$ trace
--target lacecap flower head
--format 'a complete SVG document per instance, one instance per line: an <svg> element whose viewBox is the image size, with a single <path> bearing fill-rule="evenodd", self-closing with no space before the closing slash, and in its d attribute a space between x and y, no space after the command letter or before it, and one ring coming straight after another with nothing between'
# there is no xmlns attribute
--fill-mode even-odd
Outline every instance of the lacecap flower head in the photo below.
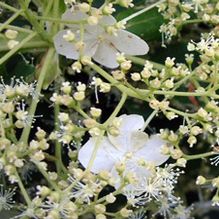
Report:
<svg viewBox="0 0 219 219"><path fill-rule="evenodd" d="M97 152L90 168L90 172L97 173L106 170L110 172L114 171L116 164L124 160L128 155L129 163L136 164L137 168L139 160L151 163L158 166L165 162L170 156L162 154L162 147L167 143L157 134L149 137L146 133L141 130L144 125L144 120L142 116L134 114L130 115L125 115L125 114L118 117L121 122L119 129L119 133L116 137L108 133L107 136L102 136L92 137L83 145L79 151L78 159L85 168L87 168L93 154L95 150Z"/></svg>
<svg viewBox="0 0 219 219"><path fill-rule="evenodd" d="M83 39L81 39L80 24L67 25L68 29L59 31L54 38L54 43L57 53L62 55L70 59L78 60L81 55L86 56L92 57L96 62L109 68L115 68L119 66L116 60L117 53L123 53L129 55L143 55L147 53L149 49L147 43L137 36L127 31L120 28L113 28L117 23L116 19L111 15L99 15L98 18L97 24L84 24L84 30ZM80 11L78 7L75 5L73 9L69 9L63 14L62 18L63 20L82 21L86 21L89 19L89 15L87 13ZM95 15L96 8L91 8L91 14L94 13Z"/></svg>

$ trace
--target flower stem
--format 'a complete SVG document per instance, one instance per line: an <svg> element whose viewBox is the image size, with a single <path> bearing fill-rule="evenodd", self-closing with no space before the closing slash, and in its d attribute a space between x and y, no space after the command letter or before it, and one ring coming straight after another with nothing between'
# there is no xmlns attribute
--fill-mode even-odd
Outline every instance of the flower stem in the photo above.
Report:
<svg viewBox="0 0 219 219"><path fill-rule="evenodd" d="M55 155L56 159L55 162L58 175L60 176L62 170L63 171L66 173L67 171L62 161L62 147L61 143L57 140L56 139L55 146ZM60 105L55 105L54 111L55 125L55 130L58 131L59 131L60 126L59 128L58 117L60 111L59 106Z"/></svg>
<svg viewBox="0 0 219 219"><path fill-rule="evenodd" d="M145 122L143 127L142 127L141 131L144 131L147 127L154 117L158 112L158 110L154 110L149 116Z"/></svg>
<svg viewBox="0 0 219 219"><path fill-rule="evenodd" d="M47 171L46 171L40 166L41 165L35 162L34 163L37 167L38 169L44 177L53 188L54 189L59 192L60 190L58 186L57 187L56 183L51 180L50 179L48 175Z"/></svg>
<svg viewBox="0 0 219 219"><path fill-rule="evenodd" d="M188 155L184 154L183 157L187 160L201 159L207 157L212 156L217 153L214 152L213 151L209 152L200 154L192 155Z"/></svg>
<svg viewBox="0 0 219 219"><path fill-rule="evenodd" d="M138 16L147 11L148 11L153 8L162 3L166 1L167 0L161 0L157 2L139 11L135 13L134 13L127 17L120 21L125 22L126 22Z"/></svg>
<svg viewBox="0 0 219 219"><path fill-rule="evenodd" d="M59 143L58 140L56 140L55 145L55 157L57 158L55 162L56 166L57 174L60 175L61 171L61 165L60 165L62 161L62 154L60 141ZM59 106L56 104L54 108L54 114L55 130L58 131L59 131L58 117L60 110L59 111Z"/></svg>
<svg viewBox="0 0 219 219"><path fill-rule="evenodd" d="M196 115L196 113L189 113L178 110L170 107L168 107L167 110L174 112L174 113L182 116L185 117L190 118L188 117L194 118Z"/></svg>
<svg viewBox="0 0 219 219"><path fill-rule="evenodd" d="M0 65L1 65L6 61L20 49L29 41L35 37L38 34L34 32L25 38L16 46L3 56L0 60Z"/></svg>
<svg viewBox="0 0 219 219"><path fill-rule="evenodd" d="M107 121L104 122L103 126L106 127L107 127L107 125L111 123L114 118L115 118L123 106L127 98L127 94L124 92L123 94L122 92L122 96L120 100L120 101L117 106L113 112L107 120Z"/></svg>
<svg viewBox="0 0 219 219"><path fill-rule="evenodd" d="M44 30L44 28L37 20L35 16L32 11L28 8L28 6L24 0L18 0L19 3L22 9L23 9L27 19L28 19L29 23L30 22L37 32L42 38L44 40L48 42L52 42L51 38L48 33Z"/></svg>
<svg viewBox="0 0 219 219"><path fill-rule="evenodd" d="M85 172L89 172L92 167L94 161L96 157L96 155L100 145L101 145L101 142L104 136L102 135L104 135L104 131L102 130L101 134L97 137L96 138L95 145L91 155L91 157L89 161Z"/></svg>
<svg viewBox="0 0 219 219"><path fill-rule="evenodd" d="M59 6L60 0L53 0L54 4L53 2L53 13L52 13L54 18L59 18ZM52 29L54 35L58 30L59 28L59 23L55 22L54 24L53 22Z"/></svg>
<svg viewBox="0 0 219 219"><path fill-rule="evenodd" d="M90 118L88 114L82 110L79 104L75 105L71 107L76 111L82 116L87 119L89 119Z"/></svg>
<svg viewBox="0 0 219 219"><path fill-rule="evenodd" d="M6 25L8 25L16 19L23 11L24 10L20 10L18 11L6 21L0 26L0 32L8 26Z"/></svg>
<svg viewBox="0 0 219 219"><path fill-rule="evenodd" d="M136 64L142 65L144 66L146 61L148 61L142 58L128 55L126 55L127 58ZM163 70L161 69L165 68L165 66L159 63L154 62L149 60L149 62L153 64L154 65L152 66L158 70Z"/></svg>
<svg viewBox="0 0 219 219"><path fill-rule="evenodd" d="M42 16L37 16L35 17L39 20L45 21L49 21L58 23L69 24L77 24L86 23L86 20L75 21L73 20L65 20L57 18Z"/></svg>
<svg viewBox="0 0 219 219"><path fill-rule="evenodd" d="M36 96L32 101L29 111L29 114L30 118L33 118L36 110L37 105L39 100L40 94L43 84L43 82L45 78L47 72L51 66L50 63L51 63L54 56L54 49L52 48L50 48L47 53L46 56L45 60L42 67L38 81L38 83L36 89ZM31 127L32 121L31 121L29 126L26 126L23 130L20 140L20 142L22 142L27 143L28 141L30 131Z"/></svg>
<svg viewBox="0 0 219 219"><path fill-rule="evenodd" d="M42 49L47 49L49 46L49 44L44 41L37 40L35 41L28 42L23 45L21 49L23 50L21 51L26 50L30 50L30 48L32 53L33 51L33 50L37 52L38 51ZM8 45L0 45L0 52L4 51L8 51L10 49L6 46Z"/></svg>
<svg viewBox="0 0 219 219"><path fill-rule="evenodd" d="M12 25L8 25L10 24L6 25L3 29L5 29L5 28L14 30L26 33L33 33L33 31L28 29L16 26ZM1 29L4 24L5 26L5 23L0 23L0 27Z"/></svg>
<svg viewBox="0 0 219 219"><path fill-rule="evenodd" d="M19 187L24 198L26 203L27 203L28 206L32 205L31 204L31 200L25 188L19 175L16 169L16 173L15 173L17 178Z"/></svg>
<svg viewBox="0 0 219 219"><path fill-rule="evenodd" d="M110 75L105 71L97 65L95 64L91 64L90 67L98 73L108 81L114 86L116 87L122 92L126 93L128 96L133 97L140 99L142 99L138 94L130 89L123 85L119 82L116 80Z"/></svg>
<svg viewBox="0 0 219 219"><path fill-rule="evenodd" d="M3 2L0 2L0 6L6 9L16 13L16 12L20 11L18 9Z"/></svg>

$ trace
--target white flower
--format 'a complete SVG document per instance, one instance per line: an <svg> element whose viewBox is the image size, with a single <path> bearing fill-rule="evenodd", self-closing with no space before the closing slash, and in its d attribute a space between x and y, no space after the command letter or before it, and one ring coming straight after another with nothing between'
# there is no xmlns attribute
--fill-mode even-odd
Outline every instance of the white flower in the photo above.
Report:
<svg viewBox="0 0 219 219"><path fill-rule="evenodd" d="M11 209L14 202L13 199L14 194L15 196L15 187L14 189L4 190L3 185L0 185L0 213L3 209L8 210L10 210Z"/></svg>
<svg viewBox="0 0 219 219"><path fill-rule="evenodd" d="M79 151L78 159L84 167L88 167L88 163L89 163L94 152L96 155L94 159L90 170L95 173L98 173L103 170L111 171L114 169L115 171L115 165L128 157L131 164L136 164L136 169L138 172L138 161L144 161L150 163L152 163L157 166L162 164L167 160L169 156L161 154L162 145L163 146L167 143L161 139L159 135L152 135L149 139L147 134L140 130L144 127L144 120L142 116L134 114L130 115L122 115L118 118L122 121L119 128L119 136L113 136L109 134L107 136L97 137L91 137L82 147Z"/></svg>
<svg viewBox="0 0 219 219"><path fill-rule="evenodd" d="M94 25L90 25L88 24L84 25L84 45L79 47L83 49L83 55L90 56L97 62L109 68L115 68L119 66L116 60L116 54L119 52L123 52L128 55L143 55L147 53L149 49L147 43L137 36L127 31L119 29L116 29L116 34L111 34L107 32L108 27L113 27L117 22L114 17L110 15L106 16L104 15L99 19L98 24ZM77 44L80 40L80 25L75 24L67 26L70 28L71 32L75 34L75 41L71 42L65 39L67 34L70 30L62 30L57 33L54 38L54 43L57 53L66 56L66 58L77 60L80 56L79 51ZM71 20L78 21L87 20L88 14L82 12L76 7L74 7L74 11L68 10L63 14L62 19L65 20ZM94 7L92 10L96 10Z"/></svg>

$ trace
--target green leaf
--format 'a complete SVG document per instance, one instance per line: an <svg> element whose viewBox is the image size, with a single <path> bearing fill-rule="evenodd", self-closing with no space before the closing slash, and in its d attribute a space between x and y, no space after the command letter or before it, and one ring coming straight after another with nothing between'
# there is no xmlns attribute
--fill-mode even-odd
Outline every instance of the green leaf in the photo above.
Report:
<svg viewBox="0 0 219 219"><path fill-rule="evenodd" d="M26 78L32 76L35 71L35 67L31 64L27 62L23 56L18 54L8 61L7 64L0 66L0 74L4 79L5 82L10 82L11 78L14 77L18 78L22 77Z"/></svg>
<svg viewBox="0 0 219 219"><path fill-rule="evenodd" d="M19 214L19 212L14 210L7 210L9 211L4 210L0 212L0 218L9 219L10 219L15 216Z"/></svg>
<svg viewBox="0 0 219 219"><path fill-rule="evenodd" d="M162 17L160 13L158 12L157 8L154 8L134 18L127 23L127 30L139 36L145 40L151 41L154 40L158 40L161 38L161 34L159 31L159 29L163 22L164 22ZM121 12L117 15L117 19L120 20L121 20L134 13L139 10L137 10L132 8Z"/></svg>
<svg viewBox="0 0 219 219"><path fill-rule="evenodd" d="M45 89L46 90L51 83L61 74L61 71L59 67L58 57L57 54L55 54L53 60L53 61L50 68L45 77L43 84L43 89ZM43 58L40 65L39 65L37 70L36 73L36 78L40 78L39 77L41 70L42 65L44 61L44 58Z"/></svg>

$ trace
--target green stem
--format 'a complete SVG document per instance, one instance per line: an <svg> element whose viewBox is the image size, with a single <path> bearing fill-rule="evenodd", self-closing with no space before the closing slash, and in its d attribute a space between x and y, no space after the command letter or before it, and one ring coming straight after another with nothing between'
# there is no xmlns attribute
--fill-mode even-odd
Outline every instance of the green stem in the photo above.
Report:
<svg viewBox="0 0 219 219"><path fill-rule="evenodd" d="M86 23L86 20L75 21L73 20L65 20L57 18L42 16L36 16L36 19L44 21L49 21L58 23L69 24L79 24L84 23L82 24Z"/></svg>
<svg viewBox="0 0 219 219"><path fill-rule="evenodd" d="M207 157L212 156L216 154L216 153L212 151L210 152L200 154L192 155L188 155L184 154L183 157L187 160L201 159Z"/></svg>
<svg viewBox="0 0 219 219"><path fill-rule="evenodd" d="M190 19L192 20L187 20L182 23L182 25L191 24L205 22L201 19Z"/></svg>
<svg viewBox="0 0 219 219"><path fill-rule="evenodd" d="M5 137L5 130L3 125L3 121L1 117L0 118L0 135L1 137Z"/></svg>
<svg viewBox="0 0 219 219"><path fill-rule="evenodd" d="M142 131L146 129L149 124L156 115L158 112L158 110L154 110L149 116L145 122L144 125L141 130L142 130Z"/></svg>
<svg viewBox="0 0 219 219"><path fill-rule="evenodd" d="M13 12L15 12L15 13L19 11L18 9L7 4L3 2L0 2L0 6Z"/></svg>
<svg viewBox="0 0 219 219"><path fill-rule="evenodd" d="M46 7L45 6L45 10L43 12L43 16L47 16L49 13L52 7L53 3L53 1L49 1ZM40 17L41 16L36 16L36 18Z"/></svg>
<svg viewBox="0 0 219 219"><path fill-rule="evenodd" d="M89 66L108 81L114 86L118 88L121 92L125 92L128 96L143 100L145 100L151 92L151 90L141 89L136 89L136 91L135 91L132 89L127 87L116 80L109 74L97 65L95 64L93 64ZM212 94L209 92L188 92L174 91L170 91L156 90L152 92L155 95L160 95L179 96L208 96L212 97L216 99L219 99L219 95L217 94ZM179 86L184 82L184 81L189 79L191 77L187 77L180 81L180 83L176 85Z"/></svg>
<svg viewBox="0 0 219 219"><path fill-rule="evenodd" d="M24 39L16 46L3 56L0 60L0 65L1 65L6 61L12 56L19 50L29 41L35 37L38 34L34 32L28 36Z"/></svg>
<svg viewBox="0 0 219 219"><path fill-rule="evenodd" d="M56 140L55 145L55 155L56 159L55 161L57 172L59 176L61 175L61 171L65 171L63 172L67 173L67 170L64 165L62 161L62 146L60 142ZM59 128L58 117L60 110L59 105L55 105L54 111L55 123L55 130L58 131L59 131L60 127Z"/></svg>
<svg viewBox="0 0 219 219"><path fill-rule="evenodd" d="M139 57L132 56L126 55L127 58L136 64L138 64L144 66L146 61L148 61L144 59ZM158 63L151 61L147 60L154 65L152 66L158 70L163 70L161 69L165 68L165 66L159 63Z"/></svg>
<svg viewBox="0 0 219 219"><path fill-rule="evenodd" d="M85 172L89 172L92 167L94 161L96 157L96 155L100 145L101 145L101 142L104 137L103 134L104 136L104 131L102 131L100 135L96 137L95 145L91 155L91 157L89 161Z"/></svg>
<svg viewBox="0 0 219 219"><path fill-rule="evenodd" d="M36 97L34 98L33 99L31 104L30 107L28 115L31 117L29 118L33 118L36 110L37 105L39 100L40 94L47 71L50 69L52 60L54 56L54 52L55 53L53 48L50 48L47 53L40 73L36 89ZM32 122L31 120L30 125L29 125L24 128L21 136L20 141L21 142L27 143L28 141L30 131Z"/></svg>
<svg viewBox="0 0 219 219"><path fill-rule="evenodd" d="M59 18L59 6L60 0L53 0L54 4L53 5L53 17L55 18ZM53 31L53 35L54 34L58 31L59 25L60 24L56 22L52 24L54 25L52 27Z"/></svg>
<svg viewBox="0 0 219 219"><path fill-rule="evenodd" d="M56 166L56 169L59 176L61 172L61 165L60 165L62 161L62 154L61 145L59 141L57 140L56 139L55 146L55 157L57 158L55 162ZM58 117L60 110L58 105L56 104L54 108L54 114L55 126L55 130L58 131L59 131L59 124Z"/></svg>
<svg viewBox="0 0 219 219"><path fill-rule="evenodd" d="M94 150L93 149L92 154L90 159L88 163L88 165L86 171L90 171L91 168L96 157L97 152L103 138L104 131L101 131L103 132L99 135L101 136L96 137L96 140ZM111 115L103 125L104 126L106 127L116 116L118 114L125 102L127 97L127 95L128 94L124 93L123 92L122 97L119 103L112 114Z"/></svg>
<svg viewBox="0 0 219 219"><path fill-rule="evenodd" d="M26 50L32 49L31 50L32 53L34 51L32 50L37 51L40 49L45 48L45 49L49 47L49 44L44 41L37 40L35 41L27 42L24 44L23 45L21 49L23 50L21 51ZM7 45L0 45L0 52L4 51L8 51L9 49Z"/></svg>
<svg viewBox="0 0 219 219"><path fill-rule="evenodd" d="M16 174L15 172L18 182L17 181L18 184L20 189L25 201L29 207L31 204L32 203L30 198L25 188L19 175L16 169Z"/></svg>
<svg viewBox="0 0 219 219"><path fill-rule="evenodd" d="M6 21L0 26L0 32L6 28L7 26L8 25L12 22L19 16L20 16L23 11L24 10L20 10L18 11Z"/></svg>
<svg viewBox="0 0 219 219"><path fill-rule="evenodd" d="M76 111L82 116L87 119L89 119L90 118L88 114L81 109L80 105L76 105L71 107Z"/></svg>
<svg viewBox="0 0 219 219"><path fill-rule="evenodd" d="M10 127L10 131L11 135L10 133L11 140L15 143L17 143L17 139L13 125L14 124L12 114L9 114L9 118L11 129Z"/></svg>
<svg viewBox="0 0 219 219"><path fill-rule="evenodd" d="M52 42L52 40L48 33L44 30L44 28L37 20L34 14L28 7L28 6L24 0L18 0L19 3L24 11L25 14L28 21L30 22L37 32L42 38L44 40L48 42Z"/></svg>
<svg viewBox="0 0 219 219"><path fill-rule="evenodd" d="M129 88L126 87L116 80L105 71L97 65L95 64L91 64L90 67L103 77L108 81L114 86L118 88L121 92L126 93L128 96L133 97L140 99L142 99L141 97Z"/></svg>
<svg viewBox="0 0 219 219"><path fill-rule="evenodd" d="M194 113L189 113L183 112L179 110L169 107L166 109L175 113L184 117L188 117L189 119L189 117L193 118L197 115Z"/></svg>
<svg viewBox="0 0 219 219"><path fill-rule="evenodd" d="M16 26L12 25L6 25L3 29L5 28L6 30L6 28L9 29L15 30L20 32L29 33L33 33L33 31L28 29ZM4 23L0 23L0 28L3 28L1 27L5 24Z"/></svg>
<svg viewBox="0 0 219 219"><path fill-rule="evenodd" d="M60 190L58 186L57 187L56 183L51 180L50 179L48 174L47 171L44 170L38 163L34 162L34 163L37 167L38 169L44 177L53 188L54 189L59 192L60 192Z"/></svg>
<svg viewBox="0 0 219 219"><path fill-rule="evenodd" d="M154 92L153 90L153 94L156 95L161 95L178 96L198 96L196 97L205 96L209 96L214 98L217 99L219 98L219 95L215 94L209 94L211 93L207 91L205 92L189 92L173 91L167 91L159 90L155 90ZM145 97L150 93L152 92L149 90L143 89L137 89L137 92L140 94L145 96Z"/></svg>
<svg viewBox="0 0 219 219"><path fill-rule="evenodd" d="M138 16L147 11L148 11L153 8L162 3L166 1L167 0L161 0L157 2L139 11L135 13L134 13L127 17L120 21L125 22L126 22Z"/></svg>
<svg viewBox="0 0 219 219"><path fill-rule="evenodd" d="M108 126L117 115L123 106L127 98L127 94L126 93L122 93L122 97L121 97L120 101L113 112L107 120L107 121L104 122L103 126L106 127Z"/></svg>

